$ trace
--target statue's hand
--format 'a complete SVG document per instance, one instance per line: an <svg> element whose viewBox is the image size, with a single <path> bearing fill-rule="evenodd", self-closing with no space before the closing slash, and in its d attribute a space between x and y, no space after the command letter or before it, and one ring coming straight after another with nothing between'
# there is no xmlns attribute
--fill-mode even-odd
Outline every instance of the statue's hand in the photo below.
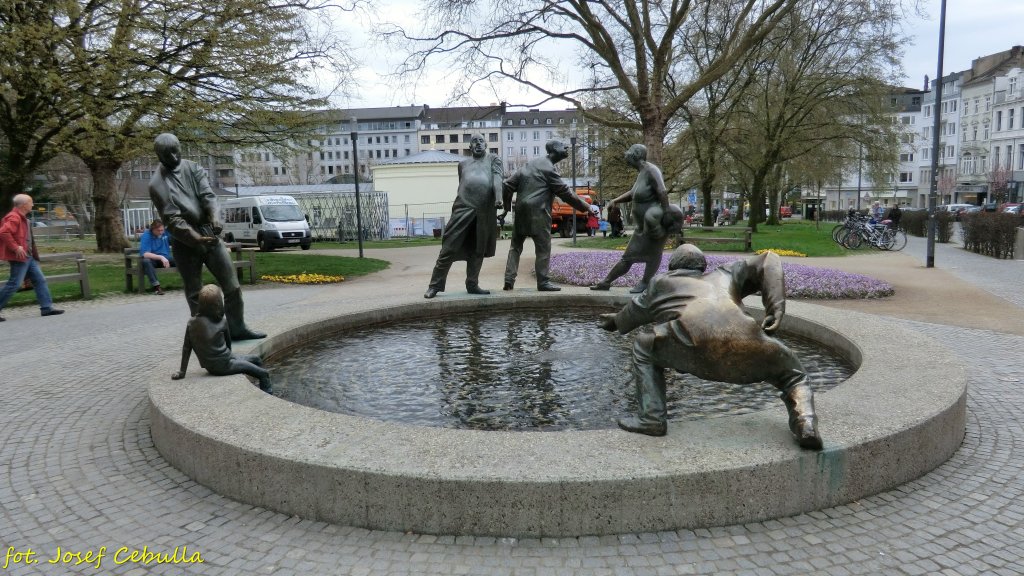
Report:
<svg viewBox="0 0 1024 576"><path fill-rule="evenodd" d="M176 372L171 375L172 380L179 380L184 378L185 376L185 372L181 371Z"/></svg>
<svg viewBox="0 0 1024 576"><path fill-rule="evenodd" d="M497 200L495 206L496 210L501 210L503 207L503 203L501 200Z"/></svg>
<svg viewBox="0 0 1024 576"><path fill-rule="evenodd" d="M770 334L775 332L780 326L781 322L781 315L777 316L773 314L767 314L762 323L762 327L765 332Z"/></svg>
<svg viewBox="0 0 1024 576"><path fill-rule="evenodd" d="M600 327L605 330L610 331L615 331L617 328L615 318L616 315L613 313L606 313L600 315L599 322Z"/></svg>
<svg viewBox="0 0 1024 576"><path fill-rule="evenodd" d="M213 230L213 234L219 236L223 229L223 223L218 219L214 219L211 224L212 230Z"/></svg>
<svg viewBox="0 0 1024 576"><path fill-rule="evenodd" d="M200 239L201 244L205 246L210 247L214 246L218 243L220 239L216 236L201 236Z"/></svg>

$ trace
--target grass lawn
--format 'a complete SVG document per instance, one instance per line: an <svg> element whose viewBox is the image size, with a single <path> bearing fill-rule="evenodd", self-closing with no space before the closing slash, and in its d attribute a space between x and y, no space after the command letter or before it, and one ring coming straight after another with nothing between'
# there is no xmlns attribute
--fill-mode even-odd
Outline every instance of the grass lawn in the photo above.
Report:
<svg viewBox="0 0 1024 576"><path fill-rule="evenodd" d="M789 250L803 253L810 257L839 256L845 255L848 251L834 242L831 237L831 231L835 224L831 222L820 222L820 229L816 230L814 222L797 220L787 220L780 226L768 226L760 224L757 232L752 235L752 246L755 251L762 249ZM608 249L624 249L629 238L584 237L577 237L577 245L581 248ZM734 252L742 249L742 242L735 244L709 244L701 247L704 252L714 252L719 251ZM745 228L744 225L720 227L722 232ZM687 229L686 234L696 236L704 233L692 230Z"/></svg>
<svg viewBox="0 0 1024 576"><path fill-rule="evenodd" d="M259 276L270 275L286 276L307 273L311 274L338 275L348 278L361 276L388 268L389 262L380 259L337 256L317 254L315 250L301 252L297 251L255 252L256 271ZM121 255L95 253L95 240L56 240L52 241L40 241L38 245L41 253L82 252L87 260L90 283L94 297L106 294L123 294L125 287L125 274L124 261ZM51 294L56 302L81 299L78 282L49 283ZM74 262L65 262L44 263L43 270L47 275L76 272ZM7 306L28 305L37 305L33 290L16 293ZM160 277L162 287L166 290L179 290L184 287L179 275L163 273ZM5 280L9 274L7 266L0 266L0 281ZM204 276L204 282L214 283L213 276L206 272ZM334 242L322 247L337 247Z"/></svg>

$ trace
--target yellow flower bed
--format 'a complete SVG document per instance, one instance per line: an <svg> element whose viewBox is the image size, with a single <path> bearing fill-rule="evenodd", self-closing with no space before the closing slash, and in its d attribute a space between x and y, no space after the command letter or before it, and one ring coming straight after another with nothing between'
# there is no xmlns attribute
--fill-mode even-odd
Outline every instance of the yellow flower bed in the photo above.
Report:
<svg viewBox="0 0 1024 576"><path fill-rule="evenodd" d="M756 251L756 254L762 254L770 251L775 253L780 256L802 257L806 257L806 254L791 250L777 249L761 249Z"/></svg>
<svg viewBox="0 0 1024 576"><path fill-rule="evenodd" d="M322 284L344 282L344 276L302 273L295 275L264 275L260 278L265 281L293 284Z"/></svg>

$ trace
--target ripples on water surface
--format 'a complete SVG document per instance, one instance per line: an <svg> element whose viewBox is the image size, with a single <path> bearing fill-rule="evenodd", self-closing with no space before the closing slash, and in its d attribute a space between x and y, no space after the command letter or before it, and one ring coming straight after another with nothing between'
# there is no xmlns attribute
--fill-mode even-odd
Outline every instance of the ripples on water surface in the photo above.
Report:
<svg viewBox="0 0 1024 576"><path fill-rule="evenodd" d="M606 332L597 327L597 317L606 309L572 309L469 312L456 317L420 319L348 331L296 350L270 364L276 395L296 403L330 411L413 425L486 430L583 430L615 427L613 419L635 411L631 364L632 336ZM737 385L706 381L669 370L668 375L669 418L675 420L739 414L770 408L786 413L777 391L769 384ZM800 356L815 391L828 390L849 377L853 368L827 348L815 342L788 335L782 339Z"/></svg>

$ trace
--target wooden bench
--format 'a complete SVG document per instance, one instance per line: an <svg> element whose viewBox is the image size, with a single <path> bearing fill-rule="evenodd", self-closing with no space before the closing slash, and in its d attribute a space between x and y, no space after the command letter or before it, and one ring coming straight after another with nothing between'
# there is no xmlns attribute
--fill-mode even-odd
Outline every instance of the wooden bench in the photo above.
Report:
<svg viewBox="0 0 1024 576"><path fill-rule="evenodd" d="M80 251L64 253L40 254L39 262L51 262L65 260L74 260L77 267L77 272L58 274L44 274L48 283L70 281L76 281L79 283L82 296L85 299L91 299L91 289L87 269L87 262Z"/></svg>
<svg viewBox="0 0 1024 576"><path fill-rule="evenodd" d="M141 256L137 247L124 249L125 269L125 292L143 292L145 274L141 262ZM255 283L256 275L253 249L244 249L240 243L224 243L233 255L233 262L239 282L243 282L245 271L248 271L250 285ZM153 266L157 274L171 271L178 272L176 267L165 268Z"/></svg>
<svg viewBox="0 0 1024 576"><path fill-rule="evenodd" d="M743 251L748 252L752 251L752 231L750 227L742 228L720 227L699 226L699 227L684 228L680 231L679 239L680 244L689 243L696 245L703 244L724 244L728 243L737 244L743 244ZM717 235L713 236L701 234L693 234L693 230L699 230L705 232L715 233ZM687 230L691 232L689 235L686 234Z"/></svg>

